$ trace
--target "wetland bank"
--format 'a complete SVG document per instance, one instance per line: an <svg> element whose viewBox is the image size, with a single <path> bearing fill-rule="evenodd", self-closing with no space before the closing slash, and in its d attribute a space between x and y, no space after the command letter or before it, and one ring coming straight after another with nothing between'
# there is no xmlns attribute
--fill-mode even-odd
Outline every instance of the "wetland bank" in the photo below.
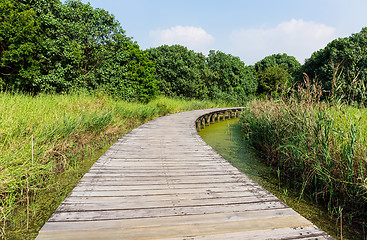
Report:
<svg viewBox="0 0 367 240"><path fill-rule="evenodd" d="M234 166L251 178L303 216L308 219L320 228L338 240L340 237L340 224L339 219L330 217L326 209L312 201L300 197L300 193L288 185L281 181L277 175L277 171L269 167L250 147L244 140L240 119L230 119L206 127L199 132L204 141L220 154ZM343 232L343 239L361 239L348 227L344 227Z"/></svg>

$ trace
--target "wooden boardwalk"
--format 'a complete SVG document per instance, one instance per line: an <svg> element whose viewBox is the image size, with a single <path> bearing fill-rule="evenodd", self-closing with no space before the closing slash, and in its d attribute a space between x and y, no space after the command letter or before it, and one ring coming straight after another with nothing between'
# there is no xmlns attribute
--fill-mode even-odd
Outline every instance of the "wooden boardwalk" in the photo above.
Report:
<svg viewBox="0 0 367 240"><path fill-rule="evenodd" d="M210 118L202 118L197 121L199 117L222 109L185 112L162 117L140 126L120 139L97 161L42 228L36 240L51 239L163 239L169 240L188 239L206 240L233 239L333 239L282 202L232 166L201 139L197 132L195 123L216 121L215 114Z"/></svg>

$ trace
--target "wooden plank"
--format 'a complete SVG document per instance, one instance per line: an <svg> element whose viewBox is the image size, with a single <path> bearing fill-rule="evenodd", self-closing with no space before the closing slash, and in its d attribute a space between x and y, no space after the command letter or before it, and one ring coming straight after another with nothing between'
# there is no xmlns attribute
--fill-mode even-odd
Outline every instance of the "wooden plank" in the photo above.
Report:
<svg viewBox="0 0 367 240"><path fill-rule="evenodd" d="M219 213L200 215L192 215L172 216L157 218L137 218L133 219L111 220L94 221L92 225L90 221L68 222L51 222L43 228L45 230L53 232L64 230L66 231L81 230L88 230L97 229L99 230L113 228L134 228L139 227L143 228L147 227L166 226L191 224L206 223L218 223L232 221L247 220L267 218L271 218L275 216L291 216L298 215L296 212L288 208L281 208L283 209L278 209L263 211L253 211L229 213Z"/></svg>
<svg viewBox="0 0 367 240"><path fill-rule="evenodd" d="M105 186L113 185L111 186L117 185L121 186L140 185L150 185L155 186L153 185L170 184L197 184L206 183L209 178L205 178L198 176L191 176L183 177L182 179L172 176L163 177L135 176L125 177L127 176L111 177L94 176L92 177L86 177L81 180L80 184L86 185L107 185ZM221 179L220 176L215 176L210 179L212 184L216 183L217 184L223 182L223 183L230 182L235 182L240 183L244 181L241 179L231 178L227 178ZM253 184L253 182L251 181L246 184Z"/></svg>
<svg viewBox="0 0 367 240"><path fill-rule="evenodd" d="M242 189L234 189L230 190L223 188L217 187L219 188L213 189L172 189L168 189L152 190L148 192L139 190L119 191L79 191L81 192L76 191L72 191L69 196L93 196L97 197L110 196L141 196L162 195L170 195L189 194L193 193L207 195L217 195L221 193L229 194L236 193L240 194L244 192ZM254 192L261 191L259 187L248 188L248 192L252 192L253 195Z"/></svg>
<svg viewBox="0 0 367 240"><path fill-rule="evenodd" d="M96 202L101 201L117 201L117 199L123 199L124 203L133 202L139 202L160 201L167 200L174 201L172 200L178 201L185 200L183 199L192 200L200 199L204 200L216 198L242 198L251 197L255 196L260 198L264 198L274 196L265 191L257 191L255 195L253 192L218 192L214 194L209 194L206 192L201 192L196 194L192 193L182 193L178 194L178 193L156 195L152 194L145 193L144 195L120 196L75 196L76 194L65 199L63 203L74 202L80 202L78 199L88 202L89 199Z"/></svg>
<svg viewBox="0 0 367 240"><path fill-rule="evenodd" d="M210 189L221 189L226 188L227 190L238 189L245 191L248 191L248 188L252 189L257 186L252 183L233 182L227 183L223 182L219 184L217 183L208 183L186 184L174 184L167 181L166 184L154 185L155 184L149 185L137 185L133 186L129 185L106 185L108 186L102 185L91 185L79 184L73 189L76 191L123 191L142 190L146 192L150 192L152 190L178 189L205 189L203 190Z"/></svg>
<svg viewBox="0 0 367 240"><path fill-rule="evenodd" d="M144 198L138 197L139 198L133 197L70 197L64 200L63 204L114 204L118 205L121 204L125 209L130 204L136 204L132 206L136 209L136 205L140 207L143 204L152 203L156 204L160 206L171 205L173 204L177 206L178 205L184 206L191 205L199 205L204 203L213 204L238 203L250 202L262 200L268 201L271 200L276 200L276 197L270 194L266 195L258 195L245 194L237 196L231 196L223 195L222 197L214 196L210 196L182 195L173 197L171 196L156 196Z"/></svg>
<svg viewBox="0 0 367 240"><path fill-rule="evenodd" d="M54 234L60 235L64 235L65 239L85 238L94 239L127 239L125 240L134 239L150 239L173 238L180 238L201 235L209 235L230 233L237 232L245 233L249 231L256 231L261 230L286 228L291 231L292 228L296 228L302 226L309 226L312 224L297 214L296 216L292 216L268 218L226 222L216 223L187 224L183 225L163 226L158 226L152 227L120 229L116 228L112 229L105 229L102 231L95 230L81 231L54 232ZM266 236L271 238L271 235Z"/></svg>
<svg viewBox="0 0 367 240"><path fill-rule="evenodd" d="M234 232L215 234L196 236L179 237L169 238L165 238L165 240L218 240L229 239L233 240L254 239L259 239L286 240L295 239L320 240L329 240L334 239L329 236L315 226L302 226L300 227L290 227L259 230L240 232Z"/></svg>
<svg viewBox="0 0 367 240"><path fill-rule="evenodd" d="M149 217L179 216L182 215L192 215L214 213L242 212L247 211L262 210L286 208L285 204L279 201L271 201L267 202L259 202L239 204L213 205L193 206L175 207L171 206L171 207L135 209L111 210L72 212L74 211L66 212L60 212L56 211L48 221L54 222L58 221L62 222L73 221L89 221L113 219L129 219Z"/></svg>
<svg viewBox="0 0 367 240"><path fill-rule="evenodd" d="M181 174L188 175L188 174L193 175L198 175L200 176L208 174L209 175L216 175L218 174L223 175L223 172L227 173L231 173L232 172L236 174L237 174L237 171L232 171L231 169L227 169L219 166L218 167L214 169L210 168L206 169L207 168L197 169L182 168L180 169L171 169L163 165L160 165L162 166L152 169L116 169L112 170L108 169L104 169L92 171L88 171L88 175L94 174L92 173L100 174L101 171L105 175L124 175L124 176L141 174L144 175L165 175L168 173L167 172L173 175L177 175ZM162 170L162 167L164 171L160 171Z"/></svg>
<svg viewBox="0 0 367 240"><path fill-rule="evenodd" d="M168 183L173 184L176 186L194 184L210 184L231 183L235 183L242 182L235 179L230 178L222 179L218 178L214 178L209 180L208 179L196 178L198 179L192 178L179 179L175 178L156 179L146 178L125 178L124 180L113 178L85 178L79 182L80 185L89 186L89 185L96 186L133 186L146 185L151 186L160 185L158 186L164 185Z"/></svg>
<svg viewBox="0 0 367 240"><path fill-rule="evenodd" d="M81 180L81 183L93 182L97 183L98 182L118 182L122 184L128 184L131 182L139 184L145 182L149 182L153 184L159 181L165 181L165 184L168 180L173 183L204 183L210 181L211 183L224 182L246 182L246 178L242 178L241 176L212 176L209 178L206 176L179 176L181 177L173 176L167 176L164 178L149 176L134 176L136 177L131 176L127 177L127 176L112 177L108 176L100 176L97 174L95 175L84 176ZM247 183L254 182L249 180L248 180Z"/></svg>
<svg viewBox="0 0 367 240"><path fill-rule="evenodd" d="M273 196L265 197L250 196L241 198L240 197L234 198L215 198L203 199L188 200L184 199L179 200L173 199L167 199L158 201L140 200L132 201L128 202L123 198L116 199L116 197L113 202L107 198L103 198L103 202L98 198L90 198L87 200L83 200L79 202L75 201L71 202L65 202L58 208L57 212L80 211L92 211L113 210L120 209L118 210L133 209L160 208L169 207L184 207L195 206L195 207L203 205L208 206L219 206L229 204L253 204L258 202L262 202L277 201L277 198Z"/></svg>

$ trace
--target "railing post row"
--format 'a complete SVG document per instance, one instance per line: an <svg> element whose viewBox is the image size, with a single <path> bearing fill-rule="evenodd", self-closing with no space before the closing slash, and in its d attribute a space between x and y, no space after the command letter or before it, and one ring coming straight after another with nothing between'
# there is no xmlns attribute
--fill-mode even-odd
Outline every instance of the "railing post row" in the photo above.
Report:
<svg viewBox="0 0 367 240"><path fill-rule="evenodd" d="M212 112L203 115L199 117L196 121L196 128L199 133L201 129L204 129L206 125L210 127L210 123L214 124L216 121L214 120L217 120L217 122L220 122L222 117L223 122L226 118L227 117L229 121L232 118L236 118L240 117L244 108L242 106L241 108L225 109Z"/></svg>

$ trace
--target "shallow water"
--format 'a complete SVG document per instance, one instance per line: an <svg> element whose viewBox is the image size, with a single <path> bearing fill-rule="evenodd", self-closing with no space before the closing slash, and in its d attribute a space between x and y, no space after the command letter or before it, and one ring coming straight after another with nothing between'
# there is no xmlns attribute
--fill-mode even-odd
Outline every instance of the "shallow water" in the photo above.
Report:
<svg viewBox="0 0 367 240"><path fill-rule="evenodd" d="M238 119L233 119L220 122L202 129L199 133L205 142L237 168L277 197L303 216L308 219L320 228L335 238L340 239L340 234L339 221L329 217L327 211L325 209L311 201L300 199L299 192L292 189L291 187L279 182L276 172L268 166L246 145L241 132L241 127ZM347 229L347 228L343 229L343 239L360 239Z"/></svg>
<svg viewBox="0 0 367 240"><path fill-rule="evenodd" d="M226 159L248 176L263 186L266 185L270 188L277 188L277 179L272 170L257 157L252 150L246 147L242 137L240 126L237 119L230 119L207 127L199 132L200 135L204 140L208 144Z"/></svg>

